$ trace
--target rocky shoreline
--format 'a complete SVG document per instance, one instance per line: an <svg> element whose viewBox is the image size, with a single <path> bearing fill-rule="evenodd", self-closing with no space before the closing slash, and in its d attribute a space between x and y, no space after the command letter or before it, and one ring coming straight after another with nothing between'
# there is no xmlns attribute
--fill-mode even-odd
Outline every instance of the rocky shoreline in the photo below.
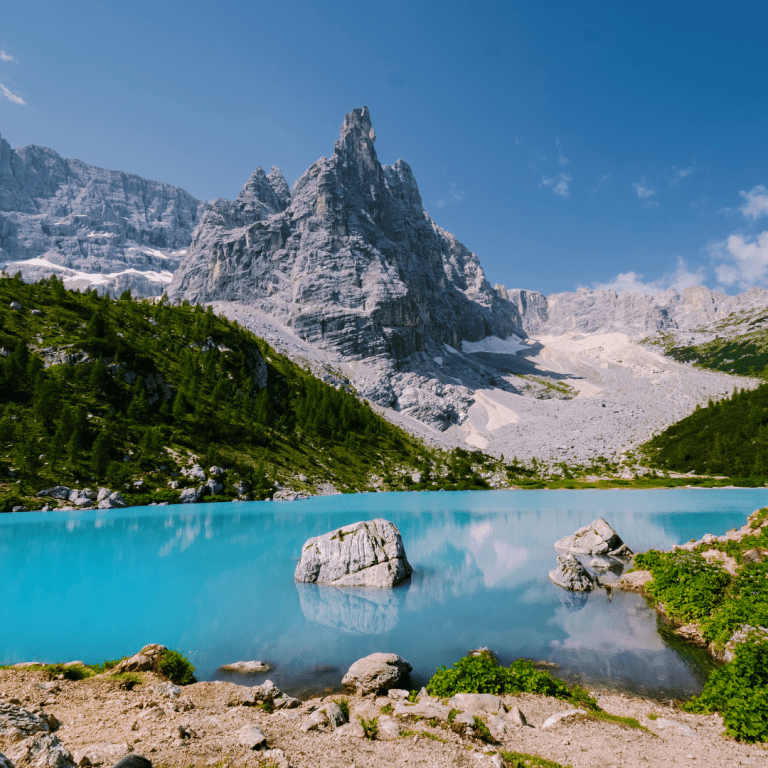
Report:
<svg viewBox="0 0 768 768"><path fill-rule="evenodd" d="M593 718L558 699L531 694L504 696L461 694L444 701L398 688L379 688L359 683L367 677L358 675L349 693L299 701L286 696L269 683L252 687L217 681L175 686L150 669L136 673L139 681L128 690L125 682L106 673L82 680L49 680L37 664L0 669L0 751L5 757L4 768L60 768L112 766L127 755L143 755L155 766L268 766L278 768L421 766L499 768L506 764L504 757L516 753L541 756L557 765L579 768L603 768L608 766L689 765L760 765L766 758L765 746L744 744L723 738L721 717L683 714L669 704L613 693L596 694L601 707L613 716L635 718L640 728ZM478 720L488 729L485 741Z"/></svg>

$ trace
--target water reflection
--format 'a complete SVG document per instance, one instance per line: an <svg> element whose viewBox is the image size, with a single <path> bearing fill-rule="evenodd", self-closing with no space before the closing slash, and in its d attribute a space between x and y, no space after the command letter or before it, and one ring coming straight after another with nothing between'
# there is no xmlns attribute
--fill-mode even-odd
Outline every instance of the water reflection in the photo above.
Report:
<svg viewBox="0 0 768 768"><path fill-rule="evenodd" d="M395 494L324 498L286 504L263 503L0 516L0 549L5 575L0 587L0 664L35 659L99 661L131 653L149 642L160 642L190 654L202 679L211 678L221 664L240 659L268 659L277 665L269 676L290 692L308 684L318 664L344 671L357 658L376 651L400 653L414 666L414 678L425 680L439 664L449 665L472 647L489 646L507 661L521 656L558 662L561 675L618 682L633 690L700 689L700 662L683 657L657 634L655 614L647 611L641 596L617 594L611 603L601 588L589 594L568 592L550 584L547 575L556 557L552 542L603 515L634 551L660 547L741 525L750 511L768 502L768 493L756 490L735 492L559 493L554 492ZM399 526L414 572L410 582L392 591L296 584L292 577L304 540L348 523L383 516ZM56 616L57 633L50 633L51 616ZM701 514L703 503L712 515Z"/></svg>
<svg viewBox="0 0 768 768"><path fill-rule="evenodd" d="M404 603L408 588L408 584L394 589L384 589L345 587L341 588L328 585L297 583L295 585L298 592L302 612L308 620L355 634L378 635L389 632L397 625L401 607Z"/></svg>

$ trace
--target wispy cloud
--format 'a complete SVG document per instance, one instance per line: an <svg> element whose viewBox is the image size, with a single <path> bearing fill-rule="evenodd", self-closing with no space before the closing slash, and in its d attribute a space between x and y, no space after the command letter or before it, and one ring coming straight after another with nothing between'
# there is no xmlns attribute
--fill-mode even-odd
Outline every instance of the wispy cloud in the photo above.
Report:
<svg viewBox="0 0 768 768"><path fill-rule="evenodd" d="M678 257L676 268L655 280L643 281L644 276L633 271L619 274L610 281L602 283L593 283L593 289L598 290L612 289L618 293L633 292L648 294L655 294L671 288L679 291L691 286L701 284L704 279L704 268L700 267L692 271L688 267L683 259Z"/></svg>
<svg viewBox="0 0 768 768"><path fill-rule="evenodd" d="M449 182L449 194L455 201L460 202L464 200L467 194L466 191L459 189L458 185L454 182Z"/></svg>
<svg viewBox="0 0 768 768"><path fill-rule="evenodd" d="M712 245L711 249L715 259L720 259L721 263L716 265L715 270L719 282L726 287L736 285L743 290L758 284L766 285L768 281L768 230L753 236L749 236L741 234L732 234L726 240Z"/></svg>
<svg viewBox="0 0 768 768"><path fill-rule="evenodd" d="M16 62L16 59L10 54L3 50L0 50L0 61L5 62Z"/></svg>
<svg viewBox="0 0 768 768"><path fill-rule="evenodd" d="M695 170L694 165L686 167L682 167L675 166L665 169L664 173L670 186L677 187L683 179L693 174Z"/></svg>
<svg viewBox="0 0 768 768"><path fill-rule="evenodd" d="M572 175L562 172L553 177L549 177L542 175L539 188L551 188L554 194L564 199L569 198L570 194L569 185L572 180Z"/></svg>
<svg viewBox="0 0 768 768"><path fill-rule="evenodd" d="M435 201L435 205L437 208L441 208L445 206L447 202L443 199L439 199Z"/></svg>
<svg viewBox="0 0 768 768"><path fill-rule="evenodd" d="M739 209L746 219L750 219L754 221L763 216L768 215L768 189L762 185L758 185L748 192L741 191L739 194L743 198L745 202Z"/></svg>
<svg viewBox="0 0 768 768"><path fill-rule="evenodd" d="M596 193L599 189L605 185L611 178L611 174L603 174L596 185L592 190L592 194Z"/></svg>
<svg viewBox="0 0 768 768"><path fill-rule="evenodd" d="M13 103L21 105L25 105L26 103L19 95L15 94L8 89L4 84L0 84L0 98L4 98Z"/></svg>
<svg viewBox="0 0 768 768"><path fill-rule="evenodd" d="M646 201L656 194L656 190L643 178L640 182L634 182L632 186L640 200Z"/></svg>

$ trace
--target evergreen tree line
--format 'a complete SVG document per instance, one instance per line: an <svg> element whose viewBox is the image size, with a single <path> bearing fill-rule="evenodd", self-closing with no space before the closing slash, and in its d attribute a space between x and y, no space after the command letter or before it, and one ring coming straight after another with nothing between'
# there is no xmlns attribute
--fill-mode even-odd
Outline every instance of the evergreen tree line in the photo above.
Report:
<svg viewBox="0 0 768 768"><path fill-rule="evenodd" d="M768 383L750 391L744 390L737 391L729 398L714 403L711 399L707 407L698 409L692 414L655 437L645 447L646 453L658 467L681 472L693 471L699 474L719 474L731 477L746 477L761 478L768 477Z"/></svg>

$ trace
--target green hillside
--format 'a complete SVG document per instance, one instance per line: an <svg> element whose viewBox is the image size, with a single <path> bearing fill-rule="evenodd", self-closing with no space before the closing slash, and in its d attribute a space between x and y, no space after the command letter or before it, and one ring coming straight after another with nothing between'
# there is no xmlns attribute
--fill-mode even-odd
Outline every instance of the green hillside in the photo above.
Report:
<svg viewBox="0 0 768 768"><path fill-rule="evenodd" d="M253 498L270 497L276 480L300 491L328 481L340 490L369 490L377 475L393 487L433 455L422 444L384 419L350 393L319 381L244 329L202 307L133 300L127 293L118 300L69 291L54 277L31 286L16 278L0 277L0 510L29 502L36 490L59 484L77 487L102 485L121 492L129 504L178 500L179 490L194 483L179 473L195 456L202 466L218 465L228 470L221 500L235 497L235 482L245 481ZM267 385L258 387L262 355L266 359Z"/></svg>
<svg viewBox="0 0 768 768"><path fill-rule="evenodd" d="M663 469L701 474L713 474L739 478L750 478L761 484L768 479L768 383L753 390L735 392L732 397L716 402L711 401L707 407L698 409L691 415L670 427L643 446L643 452L652 464Z"/></svg>
<svg viewBox="0 0 768 768"><path fill-rule="evenodd" d="M764 331L758 331L729 338L717 338L699 345L670 347L666 353L679 362L693 363L699 367L745 376L754 376L760 378L768 378L768 334Z"/></svg>

